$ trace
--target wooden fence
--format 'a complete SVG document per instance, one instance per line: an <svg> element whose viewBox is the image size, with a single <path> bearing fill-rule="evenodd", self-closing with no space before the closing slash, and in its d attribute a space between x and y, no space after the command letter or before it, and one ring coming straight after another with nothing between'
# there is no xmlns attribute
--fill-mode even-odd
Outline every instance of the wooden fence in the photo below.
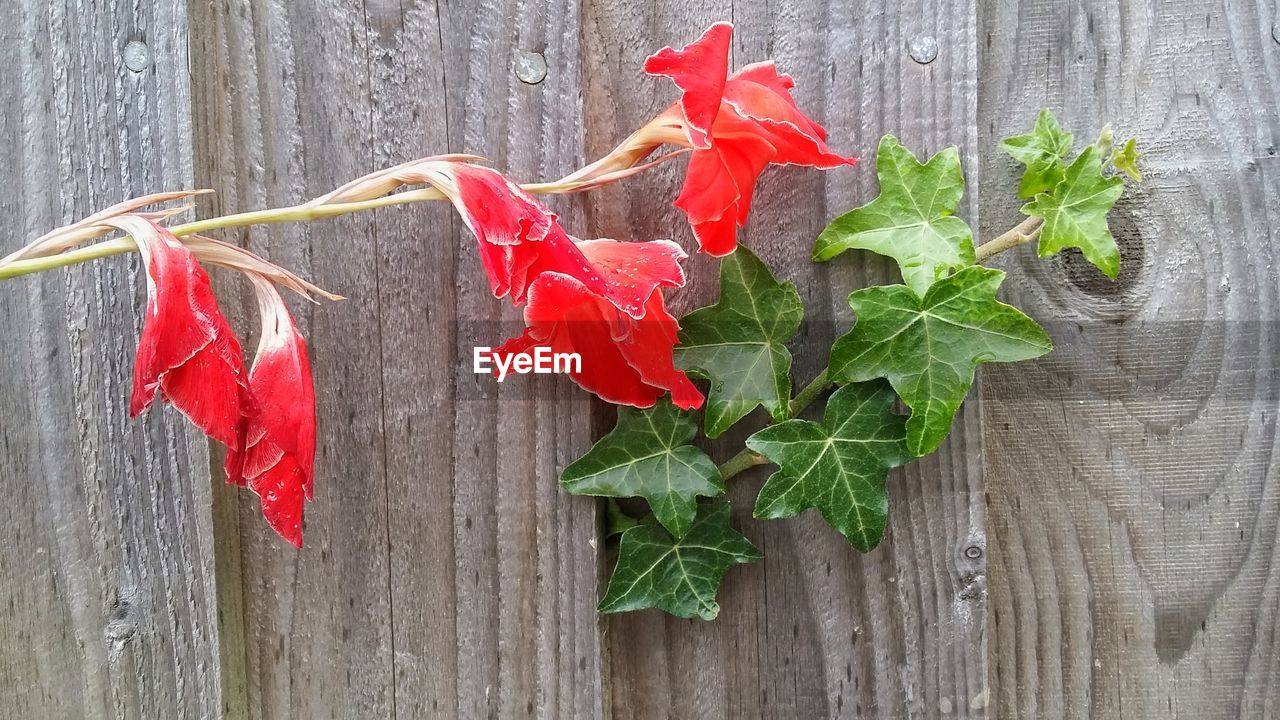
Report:
<svg viewBox="0 0 1280 720"><path fill-rule="evenodd" d="M16 718L575 718L1259 718L1280 716L1280 460L1276 426L1280 396L1280 19L1271 0L922 0L653 1L605 0L8 0L0 10L0 198L3 250L129 195L196 186L216 189L201 214L297 203L375 168L443 151L478 153L521 180L556 177L603 152L674 98L674 89L639 72L644 56L664 45L685 43L715 19L735 21L734 65L774 57L798 81L799 102L829 128L833 149L869 156L880 134L892 131L917 152L959 145L971 189L963 211L984 239L1017 222L1016 169L994 147L1046 105L1086 137L1108 120L1143 141L1147 182L1125 198L1113 221L1125 264L1115 284L1071 256L1040 262L1028 248L1011 255L1005 294L1050 328L1058 349L1040 362L987 368L951 439L936 455L891 476L891 530L882 548L861 557L813 513L793 522L754 522L747 512L764 470L732 481L738 523L767 558L729 573L718 622L678 621L653 612L601 618L594 611L605 573L599 507L558 491L557 471L611 426L611 412L562 379L477 380L469 365L471 348L516 314L488 295L470 236L445 205L393 209L305 226L260 228L226 235L351 298L299 312L313 350L321 429L316 502L308 507L307 549L296 553L265 528L253 497L224 486L207 443L169 408L130 422L126 404L145 288L137 258L120 258L0 284L0 716ZM863 256L814 267L810 241L832 216L875 195L871 164L850 170L767 172L745 239L797 283L810 315L795 350L801 383L821 368L855 286L894 277L891 266ZM615 187L554 203L568 225L590 236L692 239L671 204L682 172L671 164ZM681 312L714 298L714 262L700 255L675 306ZM224 303L243 322L252 301L244 285L219 277ZM546 79L530 85L512 72L526 52L546 60ZM937 59L921 64L908 47L933 38Z"/></svg>

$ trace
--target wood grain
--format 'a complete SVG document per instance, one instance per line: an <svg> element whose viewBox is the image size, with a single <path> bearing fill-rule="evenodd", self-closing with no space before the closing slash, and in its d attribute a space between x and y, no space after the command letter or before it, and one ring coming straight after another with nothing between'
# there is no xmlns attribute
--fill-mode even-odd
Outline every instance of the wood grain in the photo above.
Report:
<svg viewBox="0 0 1280 720"><path fill-rule="evenodd" d="M612 696L614 717L936 717L948 707L972 716L982 716L984 692L984 563L964 557L965 547L984 546L977 415L971 408L939 455L891 477L891 534L875 553L862 557L812 512L795 521L753 522L749 512L766 471L760 469L732 481L736 523L766 553L764 562L731 571L720 592L721 614L715 623L680 621L651 612L612 617L609 623ZM732 19L737 28L733 49L735 67L772 57L796 79L798 104L827 126L833 148L870 158L881 133L894 132L916 151L931 152L956 143L971 161L976 139L975 22L972 3L905 3L888 10L878 3L659 3L651 9L620 2L591 2L584 11L586 64L603 70L587 78L587 147L596 156L675 99L673 86L636 73L646 55L665 45L682 46L715 20ZM807 382L825 363L830 342L853 322L845 298L855 288L896 277L887 263L863 254L818 267L808 260L813 239L832 217L875 196L874 162L850 170L772 169L761 180L744 242L762 252L778 275L795 280L807 307L807 323L793 345L795 382ZM593 234L634 239L675 236L685 247L695 247L682 214L670 207L683 177L682 163L673 163L592 196L589 205ZM672 303L680 312L714 301L716 262L700 254L690 259L691 282ZM932 35L942 48L937 60L922 67L907 56L908 40L917 35ZM721 459L738 449L746 433L734 432L712 446Z"/></svg>
<svg viewBox="0 0 1280 720"><path fill-rule="evenodd" d="M211 525L209 456L206 441L172 408L153 409L141 420L127 418L134 349L142 321L145 281L137 258L124 257L4 284L0 298L0 490L6 498L0 510L0 714L17 718L111 718L212 717L218 713L220 690ZM6 71L0 81L4 200L0 205L4 253L51 229L130 196L154 190L189 188L192 178L185 12L182 3L22 2L0 8L0 47ZM148 62L126 68L122 52L129 42L142 43Z"/></svg>
<svg viewBox="0 0 1280 720"><path fill-rule="evenodd" d="M0 290L0 528L0 715L28 718L815 717L1276 717L1280 575L1276 402L1280 395L1280 267L1272 228L1280 225L1280 44L1271 36L1275 10L1258 4L1123 0L870 3L858 0L699 3L542 0L86 1L51 4L22 0L0 9L3 108L6 248L126 196L198 183L219 191L199 209L208 214L295 203L375 168L439 152L476 152L520 180L555 177L600 154L676 98L670 83L640 75L642 58L665 44L682 45L716 19L735 21L734 66L772 57L797 80L798 103L829 128L833 148L870 158L879 135L891 131L920 154L958 144L972 188L963 214L987 238L1017 222L1016 169L993 148L1048 104L1084 139L1106 118L1144 141L1148 181L1124 200L1113 221L1126 265L1113 285L1072 254L1041 262L1026 248L1001 259L1011 273L1004 295L1047 325L1059 348L1042 362L984 369L979 390L940 453L891 476L891 532L876 553L861 557L812 513L788 523L749 519L764 469L734 479L735 521L767 556L728 575L715 624L640 613L598 620L603 542L595 503L559 492L557 473L612 425L612 411L561 379L513 378L499 387L469 372L472 347L499 341L520 327L518 312L490 296L469 233L444 204L387 210L308 226L259 228L225 235L351 298L335 305L292 305L312 347L322 424L317 489L300 554L269 533L253 496L222 486L217 454L170 408L130 422L126 406L144 291L137 258L120 258L7 283ZM809 317L793 347L798 383L819 371L831 340L849 325L848 291L897 277L889 263L862 254L817 267L807 260L812 239L831 217L875 195L874 166L849 170L769 169L742 238L799 286ZM694 244L682 215L670 205L684 174L682 160L582 198L555 198L553 206L574 234ZM695 254L689 287L672 300L679 313L715 299L715 261ZM222 274L214 279L237 325L252 337L257 321L246 285ZM542 55L548 76L528 85L511 71L518 52ZM134 72L121 54L132 39L148 46L153 64ZM940 47L932 63L912 61L907 44L930 35ZM741 430L710 446L723 459L742 442Z"/></svg>
<svg viewBox="0 0 1280 720"><path fill-rule="evenodd" d="M315 226L248 231L238 239L352 299L302 312L314 359L321 428L317 499L308 509L307 549L294 554L264 528L248 498L226 530L239 533L240 552L224 565L223 583L244 643L244 697L238 701L252 717L600 717L603 712L600 641L596 614L598 564L593 544L598 526L593 503L558 493L557 470L591 444L587 399L567 382L511 382L501 387L471 373L472 346L496 344L519 329L518 312L490 296L470 234L446 204L384 211ZM201 44L194 71L199 96L209 99L196 110L198 172L220 191L216 212L297 202L373 169L443 152L475 152L518 179L555 178L581 163L576 14L571 3L365 3L333 0L312 5L201 2L191 11ZM551 68L544 82L527 86L512 74L517 51L542 52ZM578 221L578 200L555 205L568 225Z"/></svg>
<svg viewBox="0 0 1280 720"><path fill-rule="evenodd" d="M1040 363L986 370L983 422L992 538L990 667L997 713L1002 717L1273 718L1280 706L1276 625L1280 602L1277 544L1277 435L1278 359L1276 226L1280 216L1280 96L1280 44L1270 35L1275 11L1256 4L1089 1L1076 4L992 2L983 17L981 127L984 147L1029 124L1037 108L1050 105L1083 142L1094 137L1103 119L1113 119L1120 136L1139 136L1146 182L1122 200L1110 223L1123 249L1120 280L1110 284L1075 254L1039 262L1029 248L1010 255L1006 296L1046 324L1058 348ZM983 172L984 225L991 233L1016 221L1015 170L1007 159L988 153Z"/></svg>

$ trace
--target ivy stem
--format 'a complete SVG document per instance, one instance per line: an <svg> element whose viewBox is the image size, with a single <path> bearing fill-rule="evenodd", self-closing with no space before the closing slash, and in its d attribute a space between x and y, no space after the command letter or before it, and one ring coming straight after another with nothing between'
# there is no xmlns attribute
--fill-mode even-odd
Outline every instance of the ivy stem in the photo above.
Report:
<svg viewBox="0 0 1280 720"><path fill-rule="evenodd" d="M629 515L622 509L620 504L615 498L609 497L606 503L606 535L610 536L621 533L643 523Z"/></svg>
<svg viewBox="0 0 1280 720"><path fill-rule="evenodd" d="M824 369L792 399L788 407L788 418L794 418L814 401L831 383L829 376L829 367ZM724 463L719 466L722 479L726 480L757 465L766 464L770 462L766 457L748 448L744 449Z"/></svg>
<svg viewBox="0 0 1280 720"><path fill-rule="evenodd" d="M744 448L729 460L719 466L721 477L726 480L752 467L770 462L766 457L748 448Z"/></svg>
<svg viewBox="0 0 1280 720"><path fill-rule="evenodd" d="M793 418L797 416L821 394L831 383L829 376L829 368L824 367L822 371L791 400L788 407L788 417Z"/></svg>
<svg viewBox="0 0 1280 720"><path fill-rule="evenodd" d="M980 262L997 254L1034 240L1038 237L1044 220L1038 217L1029 217L1010 230L992 240L981 245L975 249L975 259Z"/></svg>

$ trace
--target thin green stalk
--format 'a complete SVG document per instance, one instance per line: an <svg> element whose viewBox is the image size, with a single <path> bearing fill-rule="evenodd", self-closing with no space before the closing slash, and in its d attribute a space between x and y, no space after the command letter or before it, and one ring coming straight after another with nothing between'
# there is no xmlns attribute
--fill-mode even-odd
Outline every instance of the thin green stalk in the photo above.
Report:
<svg viewBox="0 0 1280 720"><path fill-rule="evenodd" d="M223 228L310 221L335 217L378 208L445 199L444 194L431 186L363 201L320 205L299 205L240 213L199 220L170 227L170 231L179 236L203 233ZM16 277L134 251L137 245L130 239L124 238L107 241L46 257L18 260L0 266L0 280ZM615 179L621 179L679 156L681 152L665 155L642 166L620 170L611 175L586 181L562 181L524 184L521 188L532 195L579 193Z"/></svg>
<svg viewBox="0 0 1280 720"><path fill-rule="evenodd" d="M19 260L0 266L0 280L2 280L70 265L131 252L136 249L136 245L132 239L126 237L103 242L51 256Z"/></svg>
<svg viewBox="0 0 1280 720"><path fill-rule="evenodd" d="M169 229L176 235L180 236L206 232L222 228L264 224L275 224L289 222L307 222L320 219L325 219L383 207L444 199L443 194L433 188L423 188L418 190L388 195L364 201L311 206L303 205L242 213L200 220L175 226Z"/></svg>

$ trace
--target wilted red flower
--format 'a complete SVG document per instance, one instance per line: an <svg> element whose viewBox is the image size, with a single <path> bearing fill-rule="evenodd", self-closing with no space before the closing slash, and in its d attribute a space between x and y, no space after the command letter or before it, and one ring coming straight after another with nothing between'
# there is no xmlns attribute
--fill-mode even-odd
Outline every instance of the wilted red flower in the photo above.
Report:
<svg viewBox="0 0 1280 720"><path fill-rule="evenodd" d="M301 548L303 503L313 498L313 464L316 446L315 399L307 347L279 293L268 279L249 272L255 288L262 322L261 338L249 378L249 386L254 402L254 412L244 419L245 449L238 463L242 474L231 479L239 484L247 484L261 499L263 514L269 525L286 540Z"/></svg>
<svg viewBox="0 0 1280 720"><path fill-rule="evenodd" d="M728 57L733 25L723 22L712 25L699 39L679 50L664 48L647 59L644 70L651 75L669 77L682 91L682 99L619 145L607 156L560 182L581 182L600 176L611 176L641 160L662 144L677 144L692 150L685 183L675 205L685 212L703 251L719 257L736 249L736 227L745 226L757 177L768 164L812 166L823 169L855 164L858 159L834 154L827 148L825 130L799 110L790 93L795 81L779 73L772 61L753 64L728 77Z"/></svg>
<svg viewBox="0 0 1280 720"><path fill-rule="evenodd" d="M192 235L183 242L159 223L182 209L141 211L147 205L195 195L198 191L155 194L121 203L75 223L50 232L0 262L52 255L117 230L128 234L140 252L146 271L148 298L143 329L136 354L129 414L136 418L159 397L171 403L207 435L227 446L225 468L229 482L252 487L262 498L264 514L270 525L293 545L301 546L301 505L312 496L312 468L315 451L315 402L305 344L273 284L278 283L308 298L342 299L243 249L214 239ZM263 320L262 338L252 372L246 372L239 342L219 308L201 261L242 272L255 283Z"/></svg>
<svg viewBox="0 0 1280 720"><path fill-rule="evenodd" d="M242 444L241 419L251 404L240 345L218 306L207 275L192 253L166 229L138 215L122 215L104 221L134 237L144 262L148 283L148 299L144 326L136 354L130 412L135 418L154 401L157 391L210 437L228 446L228 477L240 475L236 464Z"/></svg>
<svg viewBox="0 0 1280 720"><path fill-rule="evenodd" d="M686 255L675 243L663 240L633 244L604 239L576 242L576 248L595 271L608 278L611 284L635 287L647 297L639 318L628 314L572 276L552 271L539 275L530 286L528 304L524 313L527 329L492 352L496 356L527 352L541 345L556 353L578 353L582 367L570 375L579 385L607 401L637 407L649 407L670 390L673 404L686 409L701 407L704 398L685 374L673 366L672 353L680 326L667 310L659 287L681 287L685 280L679 261Z"/></svg>

